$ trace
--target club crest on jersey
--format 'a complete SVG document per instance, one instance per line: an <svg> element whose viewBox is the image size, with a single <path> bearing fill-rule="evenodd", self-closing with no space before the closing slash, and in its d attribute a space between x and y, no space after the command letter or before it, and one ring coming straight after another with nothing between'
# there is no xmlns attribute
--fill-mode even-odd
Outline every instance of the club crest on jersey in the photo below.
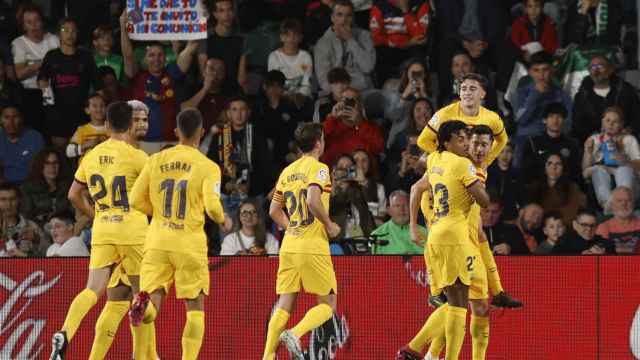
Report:
<svg viewBox="0 0 640 360"><path fill-rule="evenodd" d="M470 164L468 170L469 168L469 171L472 176L476 176L476 167L472 164Z"/></svg>
<svg viewBox="0 0 640 360"><path fill-rule="evenodd" d="M328 174L326 170L324 169L320 169L317 176L317 179L322 182L326 182L328 178Z"/></svg>
<svg viewBox="0 0 640 360"><path fill-rule="evenodd" d="M220 182L216 182L214 185L214 192L218 195L222 194L221 193L221 184Z"/></svg>

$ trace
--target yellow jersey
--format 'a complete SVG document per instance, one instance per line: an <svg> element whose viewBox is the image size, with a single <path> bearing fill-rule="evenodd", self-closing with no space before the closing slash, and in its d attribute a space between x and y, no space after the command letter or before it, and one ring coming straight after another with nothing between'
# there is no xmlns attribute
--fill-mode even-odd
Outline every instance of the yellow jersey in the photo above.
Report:
<svg viewBox="0 0 640 360"><path fill-rule="evenodd" d="M144 167L148 157L143 151L136 149L124 141L110 139L98 145L87 154L75 173L75 180L86 185L95 204L95 216L92 229L92 244L138 245L144 243L148 225L147 217L143 214L130 206L129 195L136 179Z"/></svg>
<svg viewBox="0 0 640 360"><path fill-rule="evenodd" d="M476 247L480 247L478 230L479 230L480 221L481 217L480 213L481 209L479 205L474 202L471 206L468 217L469 230L471 243L472 242ZM476 168L476 175L481 183L485 184L487 176L486 170L482 168Z"/></svg>
<svg viewBox="0 0 640 360"><path fill-rule="evenodd" d="M90 123L86 124L78 127L70 140L70 144L76 144L80 146L92 140L99 139L104 139L108 138L107 130L105 126L97 126ZM81 161L86 154L80 154L79 161Z"/></svg>
<svg viewBox="0 0 640 360"><path fill-rule="evenodd" d="M205 213L218 224L224 222L224 213L220 198L221 172L219 166L193 147L182 145L178 145L152 155L142 171L132 190L132 206L152 217L144 248L191 254L207 254L207 238L204 231Z"/></svg>
<svg viewBox="0 0 640 360"><path fill-rule="evenodd" d="M477 116L468 116L463 113L459 101L438 110L423 129L417 141L418 146L427 153L431 153L437 150L437 133L441 124L451 120L459 120L470 126L485 125L492 129L494 138L494 142L486 160L487 165L491 164L497 157L507 143L508 139L503 122L498 114L481 106Z"/></svg>
<svg viewBox="0 0 640 360"><path fill-rule="evenodd" d="M323 224L311 214L307 206L307 191L310 186L319 186L322 191L321 200L323 206L328 213L331 188L331 180L328 166L310 156L304 156L285 168L280 175L276 185L273 201L282 204L289 217L289 225L284 236L280 252L312 254L321 255L330 255L329 239Z"/></svg>
<svg viewBox="0 0 640 360"><path fill-rule="evenodd" d="M459 156L447 151L431 153L427 159L427 167L430 189L430 195L433 205L433 212L431 216L431 231L435 232L438 227L468 227L468 215L474 200L466 189L478 181L475 167L468 158ZM456 244L459 240L439 238L436 237L432 243L437 244Z"/></svg>

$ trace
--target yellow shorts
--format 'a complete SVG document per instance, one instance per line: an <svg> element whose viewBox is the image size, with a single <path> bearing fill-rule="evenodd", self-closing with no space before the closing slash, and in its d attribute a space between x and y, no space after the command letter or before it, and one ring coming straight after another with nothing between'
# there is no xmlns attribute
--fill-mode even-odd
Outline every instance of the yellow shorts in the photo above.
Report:
<svg viewBox="0 0 640 360"><path fill-rule="evenodd" d="M478 250L475 256L474 254L474 259L472 267L472 275L471 284L469 290L469 299L474 300L479 300L488 299L489 295L488 290L487 269Z"/></svg>
<svg viewBox="0 0 640 360"><path fill-rule="evenodd" d="M167 294L172 283L175 282L176 292L176 298L181 299L195 299L200 293L209 294L210 284L208 261L206 254L200 255L173 252L161 250L147 249L144 254L141 266L140 285L141 290L150 293L162 288Z"/></svg>
<svg viewBox="0 0 640 360"><path fill-rule="evenodd" d="M471 245L453 245L431 244L427 243L428 249L426 255L428 258L425 262L429 265L427 270L430 282L430 286L434 295L438 294L445 288L455 283L459 279L463 284L471 286L472 273L475 261L478 257L473 250Z"/></svg>
<svg viewBox="0 0 640 360"><path fill-rule="evenodd" d="M128 275L136 276L140 274L140 265L142 258L144 245L124 245L96 244L91 247L90 260L89 269L97 269L107 267L112 267L112 274L108 284L108 288L112 288L122 283L129 286L131 285Z"/></svg>
<svg viewBox="0 0 640 360"><path fill-rule="evenodd" d="M300 292L301 286L308 293L324 296L332 293L337 294L337 282L330 255L316 255L297 253L280 253L279 258L279 265L276 284L276 293L280 294L295 293Z"/></svg>

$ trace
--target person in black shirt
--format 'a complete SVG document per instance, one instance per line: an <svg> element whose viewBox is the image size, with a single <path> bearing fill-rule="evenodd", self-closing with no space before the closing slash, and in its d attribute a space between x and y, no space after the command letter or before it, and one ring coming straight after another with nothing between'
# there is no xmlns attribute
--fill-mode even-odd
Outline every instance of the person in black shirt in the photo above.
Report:
<svg viewBox="0 0 640 360"><path fill-rule="evenodd" d="M501 200L503 206L502 217L504 221L514 220L518 215L518 209L523 205L526 200L526 196L524 182L521 175L521 172L513 167L512 163L514 152L514 144L508 143L504 148L497 158L488 169L488 175L486 187L489 191L493 191Z"/></svg>
<svg viewBox="0 0 640 360"><path fill-rule="evenodd" d="M340 67L337 67L330 70L327 75L327 80L330 86L331 92L323 96L319 97L314 106L313 122L323 122L332 111L335 106L342 97L342 93L351 85L351 77L345 69Z"/></svg>
<svg viewBox="0 0 640 360"><path fill-rule="evenodd" d="M213 6L212 13L215 20L215 26L210 31L207 39L202 40L199 47L200 51L198 58L202 75L204 71L207 60L213 57L223 59L226 69L226 73L225 82L223 88L226 95L236 94L240 88L246 93L247 87L246 57L244 54L244 41L242 37L232 34L232 27L235 17L233 1L229 0L213 0Z"/></svg>
<svg viewBox="0 0 640 360"><path fill-rule="evenodd" d="M489 192L491 203L487 208L481 209L481 214L483 229L490 246L495 254L500 255L528 255L530 252L522 235L517 226L503 222L501 218L503 210L503 206L501 200L493 191Z"/></svg>
<svg viewBox="0 0 640 360"><path fill-rule="evenodd" d="M544 109L543 120L545 127L545 133L541 135L528 138L524 146L524 153L522 165L523 174L524 178L530 182L541 176L544 172L544 163L549 154L554 153L560 154L567 165L567 176L574 181L581 181L581 153L580 148L576 140L563 134L563 125L567 115L567 110L562 103L551 103Z"/></svg>
<svg viewBox="0 0 640 360"><path fill-rule="evenodd" d="M604 239L596 234L597 220L596 214L591 210L585 209L581 209L572 223L573 232L568 235L558 246L555 253L562 254L582 254L586 255L593 254L615 254L615 247L613 242Z"/></svg>
<svg viewBox="0 0 640 360"><path fill-rule="evenodd" d="M65 19L60 22L60 48L48 52L45 56L40 70L38 74L38 85L43 91L43 96L47 105L46 114L45 133L51 137L51 142L56 148L65 149L69 139L77 127L87 121L84 109L91 87L98 91L97 71L96 64L90 52L77 47L77 26L75 20Z"/></svg>

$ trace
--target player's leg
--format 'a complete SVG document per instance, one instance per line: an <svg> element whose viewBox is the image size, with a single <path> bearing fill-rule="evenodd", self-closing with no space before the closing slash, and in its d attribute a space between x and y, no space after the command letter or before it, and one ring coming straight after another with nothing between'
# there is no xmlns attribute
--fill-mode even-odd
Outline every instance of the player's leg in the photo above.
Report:
<svg viewBox="0 0 640 360"><path fill-rule="evenodd" d="M128 311L131 297L131 288L121 282L115 286L107 288L107 300L96 322L94 339L89 359L96 360L105 358L113 341L118 328L122 320Z"/></svg>
<svg viewBox="0 0 640 360"><path fill-rule="evenodd" d="M193 360L197 359L203 340L205 329L204 300L204 294L200 293L195 299L186 299L186 322L183 331L181 343L182 345L182 360Z"/></svg>
<svg viewBox="0 0 640 360"><path fill-rule="evenodd" d="M263 360L271 360L275 358L275 352L279 343L281 334L285 328L291 313L295 305L295 301L297 297L297 293L284 293L280 295L269 320L265 348L263 354Z"/></svg>
<svg viewBox="0 0 640 360"><path fill-rule="evenodd" d="M68 342L72 340L83 319L86 315L97 302L104 292L108 284L111 272L111 266L115 262L116 258L114 250L111 245L94 245L91 250L91 253L87 283L85 289L78 293L70 305L63 325L60 331L53 334L52 341L52 351L50 355L50 360L63 360Z"/></svg>
<svg viewBox="0 0 640 360"><path fill-rule="evenodd" d="M484 360L485 358L489 342L489 334L490 330L489 317L489 304L488 299L472 299L470 301L472 313L470 325L470 332L472 340L472 360Z"/></svg>
<svg viewBox="0 0 640 360"><path fill-rule="evenodd" d="M464 340L467 309L468 303L468 298L469 286L459 280L444 289L448 300L448 309L445 322L445 326L446 360L457 360Z"/></svg>
<svg viewBox="0 0 640 360"><path fill-rule="evenodd" d="M300 276L300 280L304 289L307 293L316 294L318 299L318 304L307 311L303 319L291 329L283 331L280 338L287 346L290 352L301 360L303 359L302 351L300 343L300 338L310 331L320 326L332 318L337 302L337 282L330 255L320 255L296 254L295 260Z"/></svg>
<svg viewBox="0 0 640 360"><path fill-rule="evenodd" d="M150 249L145 252L140 267L140 291L134 295L129 312L131 324L136 327L143 323L148 324L154 321L157 315L164 298L168 292L168 290L174 279L174 267L171 263L169 252L160 250Z"/></svg>
<svg viewBox="0 0 640 360"><path fill-rule="evenodd" d="M487 240L482 238L484 238L484 234L480 231L480 245L479 250L482 260L486 266L486 270L489 290L494 297L492 304L497 307L514 308L518 308L522 306L522 302L513 298L505 292L502 286L500 277L493 253L490 248Z"/></svg>

